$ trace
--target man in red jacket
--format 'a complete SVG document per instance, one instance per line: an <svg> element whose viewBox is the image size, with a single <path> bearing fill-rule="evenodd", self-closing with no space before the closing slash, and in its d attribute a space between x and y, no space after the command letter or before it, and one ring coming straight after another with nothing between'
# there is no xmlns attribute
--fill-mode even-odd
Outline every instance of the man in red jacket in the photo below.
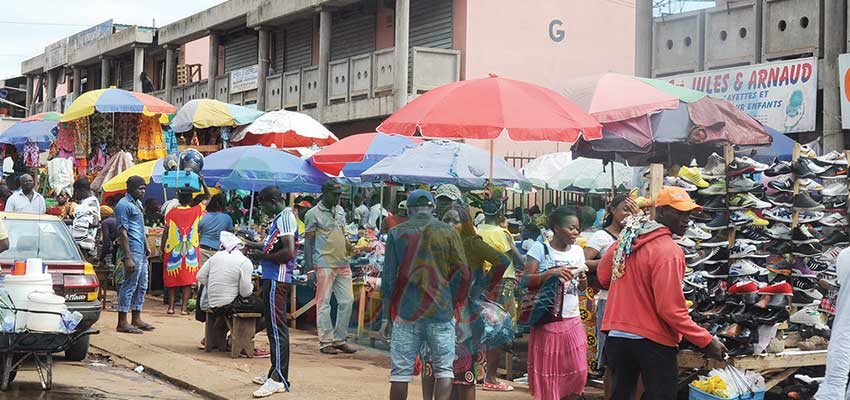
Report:
<svg viewBox="0 0 850 400"><path fill-rule="evenodd" d="M633 399L638 377L642 378L645 388L645 398L656 400L677 399L677 346L683 337L703 350L707 356L721 360L726 352L724 345L690 318L682 290L682 285L686 264L683 252L673 240L672 234L683 235L689 223L691 211L700 210L700 206L693 202L685 190L677 187L663 187L656 200L656 221L647 221L638 229L625 228L620 237L624 240L633 240L630 254L620 254L619 242L612 245L600 262L597 273L603 287L610 287L602 329L609 333L605 348L608 366L612 371L611 400Z"/></svg>

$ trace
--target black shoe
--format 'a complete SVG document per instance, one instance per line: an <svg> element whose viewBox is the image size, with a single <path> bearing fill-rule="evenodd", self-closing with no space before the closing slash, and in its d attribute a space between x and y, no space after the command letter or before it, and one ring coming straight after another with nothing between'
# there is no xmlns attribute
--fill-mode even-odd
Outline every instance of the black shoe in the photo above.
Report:
<svg viewBox="0 0 850 400"><path fill-rule="evenodd" d="M803 257L811 257L816 256L822 254L823 250L820 244L814 243L810 243L808 244L796 245L792 247L792 254L796 256Z"/></svg>
<svg viewBox="0 0 850 400"><path fill-rule="evenodd" d="M815 304L819 302L819 300L811 296L804 291L800 290L795 290L793 297L790 303L795 306L803 306ZM786 295L782 297L787 297Z"/></svg>
<svg viewBox="0 0 850 400"><path fill-rule="evenodd" d="M803 224L794 229L792 235L792 243L799 245L807 244L811 244L818 243L819 239L815 233L816 231Z"/></svg>
<svg viewBox="0 0 850 400"><path fill-rule="evenodd" d="M793 166L793 171L797 179L809 178L813 179L817 178L817 174L810 169L809 163L805 162L806 158L800 158L798 162Z"/></svg>
<svg viewBox="0 0 850 400"><path fill-rule="evenodd" d="M782 255L790 253L792 249L790 243L786 240L777 240L767 246L765 250L772 254Z"/></svg>
<svg viewBox="0 0 850 400"><path fill-rule="evenodd" d="M810 257L806 259L806 264L808 268L815 272L821 272L825 271L829 268L829 264L820 257Z"/></svg>
<svg viewBox="0 0 850 400"><path fill-rule="evenodd" d="M789 193L785 192L781 192L774 194L767 194L767 201L776 206L787 207L791 207L793 204L793 195Z"/></svg>
<svg viewBox="0 0 850 400"><path fill-rule="evenodd" d="M709 278L727 278L729 273L729 266L728 262L723 262L716 264L711 268L706 269L705 276Z"/></svg>
<svg viewBox="0 0 850 400"><path fill-rule="evenodd" d="M767 308L771 310L786 310L790 303L790 296L778 295L774 295L768 303Z"/></svg>
<svg viewBox="0 0 850 400"><path fill-rule="evenodd" d="M792 168L790 163L786 161L779 161L777 160L768 170L764 171L764 174L769 177L772 177L789 174L793 172Z"/></svg>
<svg viewBox="0 0 850 400"><path fill-rule="evenodd" d="M796 292L796 290L806 291L817 287L818 283L814 280L809 278L799 277L794 277L792 285Z"/></svg>
<svg viewBox="0 0 850 400"><path fill-rule="evenodd" d="M346 343L342 343L344 344L334 346L334 348L340 352L347 354L353 354L357 352L357 351L358 350L351 346Z"/></svg>
<svg viewBox="0 0 850 400"><path fill-rule="evenodd" d="M695 211L691 212L691 219L695 221L706 222L710 221L714 218L713 217L712 215L702 210L698 210L700 211Z"/></svg>
<svg viewBox="0 0 850 400"><path fill-rule="evenodd" d="M718 230L727 229L729 224L729 218L727 212L719 212L715 214L713 219L706 224L706 229L713 231Z"/></svg>
<svg viewBox="0 0 850 400"><path fill-rule="evenodd" d="M746 243L755 244L761 244L769 242L771 239L765 234L763 229L756 228L750 227L746 227L739 231L736 235L736 239Z"/></svg>
<svg viewBox="0 0 850 400"><path fill-rule="evenodd" d="M725 196L713 196L703 205L703 209L710 211L725 210L727 209L725 200Z"/></svg>
<svg viewBox="0 0 850 400"><path fill-rule="evenodd" d="M840 178L838 177L847 178L847 167L845 166L841 167L837 166L829 166L826 171L818 175L821 178Z"/></svg>
<svg viewBox="0 0 850 400"><path fill-rule="evenodd" d="M826 239L822 241L822 244L826 246L837 246L846 245L850 244L850 236L845 232L841 230L834 230Z"/></svg>
<svg viewBox="0 0 850 400"><path fill-rule="evenodd" d="M846 211L847 207L847 196L826 196L821 200L826 209L831 210L837 210Z"/></svg>
<svg viewBox="0 0 850 400"><path fill-rule="evenodd" d="M787 310L783 309L774 309L765 313L754 316L754 320L757 324L764 325L772 325L783 322L787 321L790 316ZM774 296L777 297L782 297L786 298L789 296Z"/></svg>
<svg viewBox="0 0 850 400"><path fill-rule="evenodd" d="M794 197L793 206L795 208L802 211L820 211L825 209L824 205L821 204L812 199L810 195L806 191L802 191Z"/></svg>
<svg viewBox="0 0 850 400"><path fill-rule="evenodd" d="M783 192L787 192L792 193L794 190L794 185L792 181L789 177L784 177L771 181L768 185L769 187L778 191Z"/></svg>
<svg viewBox="0 0 850 400"><path fill-rule="evenodd" d="M727 176L731 177L755 172L755 168L751 165L742 163L737 160L733 160L727 167Z"/></svg>
<svg viewBox="0 0 850 400"><path fill-rule="evenodd" d="M338 350L332 346L327 346L325 347L320 349L321 354L331 355L335 355L340 354Z"/></svg>

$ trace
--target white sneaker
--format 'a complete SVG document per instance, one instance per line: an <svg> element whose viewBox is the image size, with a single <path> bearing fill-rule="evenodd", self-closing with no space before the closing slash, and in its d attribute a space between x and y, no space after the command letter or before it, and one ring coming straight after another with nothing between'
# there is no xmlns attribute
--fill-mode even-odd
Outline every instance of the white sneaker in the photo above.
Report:
<svg viewBox="0 0 850 400"><path fill-rule="evenodd" d="M685 237L695 240L707 240L712 238L712 234L706 231L701 227L697 225L692 225L688 227L685 233Z"/></svg>
<svg viewBox="0 0 850 400"><path fill-rule="evenodd" d="M262 398L270 396L277 393L282 393L287 391L286 387L283 383L277 382L272 379L267 379L263 385L259 389L253 393L253 397L258 398Z"/></svg>
<svg viewBox="0 0 850 400"><path fill-rule="evenodd" d="M736 261L731 264L729 271L729 276L743 276L758 275L762 275L762 268L758 267L756 264L748 260L742 259Z"/></svg>
<svg viewBox="0 0 850 400"><path fill-rule="evenodd" d="M838 183L840 184L833 184L825 187L822 192L822 196L848 196L849 193L847 184Z"/></svg>
<svg viewBox="0 0 850 400"><path fill-rule="evenodd" d="M793 323L809 326L817 326L819 327L825 325L820 312L817 310L816 305L812 307L805 307L790 316L789 321Z"/></svg>
<svg viewBox="0 0 850 400"><path fill-rule="evenodd" d="M260 375L262 376L257 376L252 379L252 382L255 384L260 385L264 385L268 378L266 375Z"/></svg>

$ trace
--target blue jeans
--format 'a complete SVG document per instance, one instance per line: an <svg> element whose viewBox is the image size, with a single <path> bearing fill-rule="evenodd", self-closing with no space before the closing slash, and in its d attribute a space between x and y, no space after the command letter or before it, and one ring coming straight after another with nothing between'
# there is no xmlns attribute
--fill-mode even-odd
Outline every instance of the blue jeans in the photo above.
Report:
<svg viewBox="0 0 850 400"><path fill-rule="evenodd" d="M146 293L148 285L148 262L147 257L134 254L133 256L136 266L133 272L127 276L125 271L125 277L124 281L118 288L118 300L116 308L118 312L141 311L144 303L144 297Z"/></svg>
<svg viewBox="0 0 850 400"><path fill-rule="evenodd" d="M445 322L425 322L421 321L409 322L395 321L393 325L390 347L391 363L391 373L390 382L409 382L413 381L415 363L423 344L427 344L430 350L430 361L433 371L433 376L437 379L454 377L453 368L455 353L455 321Z"/></svg>

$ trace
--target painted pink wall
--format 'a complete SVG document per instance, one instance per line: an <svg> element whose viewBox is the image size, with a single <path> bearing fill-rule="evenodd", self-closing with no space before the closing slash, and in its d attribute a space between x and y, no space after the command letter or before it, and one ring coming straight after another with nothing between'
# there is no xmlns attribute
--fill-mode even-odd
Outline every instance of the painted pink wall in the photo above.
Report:
<svg viewBox="0 0 850 400"><path fill-rule="evenodd" d="M376 50L386 49L394 47L394 11L392 8L384 7L385 3L379 0L376 16Z"/></svg>
<svg viewBox="0 0 850 400"><path fill-rule="evenodd" d="M184 64L201 64L201 79L208 79L208 70L207 66L209 63L209 37L207 36L185 44L183 47L183 55L182 59Z"/></svg>
<svg viewBox="0 0 850 400"><path fill-rule="evenodd" d="M526 81L556 89L561 81L578 76L608 72L632 73L634 61L635 8L607 1L567 0L533 2L534 6L513 0L464 0L466 4L465 49L463 72L465 79L484 77L489 73ZM496 143L496 153L503 155L522 153L534 155L556 151L552 144L518 143L499 138ZM563 21L560 27L566 36L557 43L550 38L550 22L556 19ZM489 143L476 143L488 149ZM456 23L455 28L464 28Z"/></svg>

